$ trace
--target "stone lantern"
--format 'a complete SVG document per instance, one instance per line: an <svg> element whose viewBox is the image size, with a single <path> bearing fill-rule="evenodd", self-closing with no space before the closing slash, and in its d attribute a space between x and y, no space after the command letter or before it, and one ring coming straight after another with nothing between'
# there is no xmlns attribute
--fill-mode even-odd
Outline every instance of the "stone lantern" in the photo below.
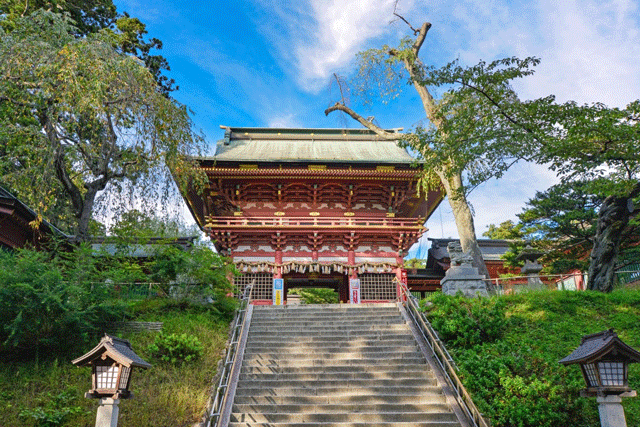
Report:
<svg viewBox="0 0 640 427"><path fill-rule="evenodd" d="M521 273L527 275L528 283L528 288L531 290L540 290L546 287L540 279L539 274L543 267L537 260L541 257L544 253L534 249L528 244L523 250L515 259L519 261L524 261L524 265L521 269Z"/></svg>
<svg viewBox="0 0 640 427"><path fill-rule="evenodd" d="M628 384L628 364L640 362L640 353L620 340L614 330L610 330L582 337L581 345L568 356L558 362L564 365L579 364L586 383L586 389L581 391L581 396L596 396L598 400L601 423L602 427L627 427L623 408L621 404L621 397L636 397L636 391L631 389Z"/></svg>
<svg viewBox="0 0 640 427"><path fill-rule="evenodd" d="M71 362L77 366L92 366L92 388L86 393L84 397L100 399L100 405L97 416L96 427L113 427L117 425L119 399L133 398L133 394L129 389L132 368L136 367L146 369L152 366L139 357L132 349L129 341L105 334L97 346L84 355Z"/></svg>

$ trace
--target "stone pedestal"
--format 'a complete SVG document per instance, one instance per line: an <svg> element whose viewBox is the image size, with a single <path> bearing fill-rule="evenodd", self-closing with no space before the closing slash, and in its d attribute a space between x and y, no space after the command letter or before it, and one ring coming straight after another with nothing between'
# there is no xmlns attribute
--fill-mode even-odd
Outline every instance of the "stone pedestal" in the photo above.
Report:
<svg viewBox="0 0 640 427"><path fill-rule="evenodd" d="M99 401L99 406L97 412L96 422L95 427L117 427L119 411L119 399L105 398L101 398Z"/></svg>
<svg viewBox="0 0 640 427"><path fill-rule="evenodd" d="M456 295L459 291L466 297L488 296L487 285L483 275L480 275L477 268L466 263L461 265L453 265L446 271L445 276L441 281L442 293L449 295Z"/></svg>
<svg viewBox="0 0 640 427"><path fill-rule="evenodd" d="M624 410L621 404L621 397L617 395L609 395L605 396L598 396L597 399L601 424L602 427L627 427Z"/></svg>

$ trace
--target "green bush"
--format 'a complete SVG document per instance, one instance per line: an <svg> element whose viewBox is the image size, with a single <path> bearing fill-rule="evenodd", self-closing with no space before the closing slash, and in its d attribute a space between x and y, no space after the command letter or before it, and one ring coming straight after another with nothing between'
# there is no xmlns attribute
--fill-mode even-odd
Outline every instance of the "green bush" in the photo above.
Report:
<svg viewBox="0 0 640 427"><path fill-rule="evenodd" d="M91 283L80 269L67 270L66 265L69 261L48 253L29 250L21 250L14 253L0 251L0 319L4 319L0 326L0 355L9 358L39 357L45 355L68 354L83 346L102 332L106 323L115 320L121 319L125 308L119 304L106 301L100 285ZM73 258L75 254L64 254L68 258ZM73 340L60 339L73 336Z"/></svg>
<svg viewBox="0 0 640 427"><path fill-rule="evenodd" d="M34 420L35 427L55 427L64 425L72 415L78 414L84 412L80 406L72 406L71 402L77 398L78 390L69 390L56 394L46 393L43 402L43 406L39 406L32 409L23 409L18 416L23 419L29 419Z"/></svg>
<svg viewBox="0 0 640 427"><path fill-rule="evenodd" d="M578 368L561 366L558 361L578 346L582 336L612 327L633 347L640 346L640 327L638 323L640 292L627 291L608 295L595 292L568 292L556 291L531 293L492 298L468 299L437 294L421 302L426 315L447 346L459 369L458 374L473 398L480 411L490 417L493 427L595 427L599 425L595 400L580 397L579 392L585 385ZM630 398L626 409L630 425L638 425L637 406Z"/></svg>
<svg viewBox="0 0 640 427"><path fill-rule="evenodd" d="M199 359L202 355L203 351L203 347L198 338L192 335L182 334L166 334L160 333L156 338L153 344L148 347L148 351L156 358L164 362L175 364L193 361Z"/></svg>
<svg viewBox="0 0 640 427"><path fill-rule="evenodd" d="M450 297L438 292L430 298L431 305L423 303L423 307L428 313L430 320L444 342L458 348L470 348L483 343L495 341L503 337L507 324L505 316L505 305L502 299L496 298L476 298L472 299L466 298L461 295Z"/></svg>

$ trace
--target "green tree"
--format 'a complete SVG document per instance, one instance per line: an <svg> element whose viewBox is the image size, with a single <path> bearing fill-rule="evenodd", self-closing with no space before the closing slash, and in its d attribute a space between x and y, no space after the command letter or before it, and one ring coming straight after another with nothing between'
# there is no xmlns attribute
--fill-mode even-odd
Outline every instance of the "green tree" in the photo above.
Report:
<svg viewBox="0 0 640 427"><path fill-rule="evenodd" d="M122 213L117 217L117 221L109 228L109 234L118 241L125 242L141 241L146 242L152 237L159 238L171 239L179 237L185 237L200 236L201 232L194 223L190 228L177 218L172 218L166 217L162 218L158 217L153 214L146 214L138 209L134 209Z"/></svg>
<svg viewBox="0 0 640 427"><path fill-rule="evenodd" d="M501 223L497 226L493 224L489 224L487 232L486 230L482 235L491 239L501 240L520 239L523 237L522 228L520 224L514 224L512 220L508 220Z"/></svg>
<svg viewBox="0 0 640 427"><path fill-rule="evenodd" d="M120 52L134 55L141 59L152 73L164 92L168 94L173 90L174 80L167 77L162 72L170 70L168 63L164 57L151 53L162 48L162 42L154 37L145 41L146 27L139 19L131 17L126 13L122 14L118 13L112 0L0 0L0 13L5 17L0 22L0 26L9 31L15 28L18 20L40 10L45 10L66 15L74 25L74 35L79 38L104 30L112 31L116 35L117 47Z"/></svg>
<svg viewBox="0 0 640 427"><path fill-rule="evenodd" d="M533 120L531 112L553 101L553 97L527 102L520 101L510 84L512 80L530 75L539 61L534 58L507 58L489 63L481 62L473 67L464 67L454 61L439 69L424 64L419 55L432 24L424 23L419 29L411 27L414 38L404 38L397 47L385 46L358 54L358 69L355 92L369 99L373 95L381 95L384 102L395 98L406 82L418 93L428 124L416 127L412 132L400 135L377 126L372 120L366 119L347 106L343 99L324 112L342 111L383 138L394 140L400 139L415 150L424 166L424 182L427 187L444 189L453 212L463 251L470 251L481 274L489 277L476 237L472 210L467 199L468 194L474 187L492 177L498 177L524 154L520 144L530 144L541 134L540 129L544 124ZM434 90L443 90L439 100L433 96ZM404 18L396 15L406 23Z"/></svg>
<svg viewBox="0 0 640 427"><path fill-rule="evenodd" d="M0 118L3 130L0 135L11 155L4 159L5 180L13 187L21 185L28 176L31 190L43 201L39 211L44 212L48 204L53 205L62 194L70 209L77 241L85 241L89 236L88 229L99 193L106 189L119 194L142 189L149 203L154 202L152 188L168 189L173 183L170 171L180 170L180 186L190 181L197 184L202 177L189 158L189 154L197 154L203 145L203 138L195 132L186 107L167 97L150 70L137 58L119 51L120 35L110 30L104 30L79 38L74 35L76 30L63 15L40 11L16 20L12 30L0 32Z"/></svg>
<svg viewBox="0 0 640 427"><path fill-rule="evenodd" d="M636 100L623 108L611 108L599 103L590 105L579 105L573 101L560 105L550 105L538 111L542 120L553 121L556 125L548 129L551 138L531 147L538 155L538 161L551 163L552 167L566 180L580 179L587 183L588 192L601 198L592 250L590 255L588 289L610 292L613 288L614 273L623 238L631 220L640 213L633 205L640 195L640 158L637 153L640 130L640 100Z"/></svg>

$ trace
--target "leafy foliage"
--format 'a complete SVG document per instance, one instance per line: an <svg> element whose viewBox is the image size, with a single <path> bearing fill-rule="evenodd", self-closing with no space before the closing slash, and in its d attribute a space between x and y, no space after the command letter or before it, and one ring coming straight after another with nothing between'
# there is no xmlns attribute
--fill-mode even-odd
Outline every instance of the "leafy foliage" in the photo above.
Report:
<svg viewBox="0 0 640 427"><path fill-rule="evenodd" d="M419 29L411 27L415 37L404 37L396 47L384 46L363 52L358 55L358 70L353 93L367 99L376 96L385 102L398 96L404 86L412 86L418 94L425 113L425 123L415 127L412 132L401 135L384 130L345 105L344 98L326 110L325 114L338 110L346 113L370 130L387 139L398 140L415 151L425 168L421 183L427 190L440 189L445 193L453 211L463 251L471 253L479 273L490 277L476 239L472 210L467 199L469 192L478 185L493 177L499 178L515 162L530 155L523 147L541 143L544 138L544 129L551 124L537 118L533 113L555 101L552 96L531 101L521 101L511 85L514 80L531 75L539 60L535 58L505 58L488 63L482 61L473 66L463 66L456 60L440 68L424 64L419 56L422 47L432 23L425 22ZM406 18L394 14L407 24Z"/></svg>
<svg viewBox="0 0 640 427"><path fill-rule="evenodd" d="M505 309L504 301L497 298L490 298L470 299L460 295L452 298L441 293L432 296L431 304L423 306L432 319L433 326L439 333L444 342L458 348L469 349L486 342L494 342L502 337L506 326Z"/></svg>
<svg viewBox="0 0 640 427"><path fill-rule="evenodd" d="M596 226L598 222L598 212L605 198L592 192L592 183L583 181L565 181L537 194L527 202L523 211L518 215L519 221L516 225L511 221L502 222L499 226L491 225L484 235L491 238L501 238L513 240L511 249L504 257L508 265L516 266L515 258L528 243L545 254L540 261L548 272L553 274L568 272L575 269L586 271L589 265L589 255L593 247L596 236ZM638 241L638 229L636 221L631 221L623 233L620 246L625 260L634 259L633 254Z"/></svg>
<svg viewBox="0 0 640 427"><path fill-rule="evenodd" d="M608 292L613 289L615 265L623 243L621 237L626 231L630 219L639 213L630 208L629 201L640 197L640 161L637 155L637 138L640 127L640 99L630 103L624 108L611 108L599 103L583 106L571 101L561 105L551 105L538 113L545 119L556 124L548 130L550 136L545 143L534 145L539 162L548 162L566 180L581 180L585 182L589 193L596 195L603 200L598 212L598 219L590 258L588 288Z"/></svg>
<svg viewBox="0 0 640 427"><path fill-rule="evenodd" d="M76 389L69 389L55 395L49 392L45 394L44 405L31 409L24 409L20 412L19 417L25 419L33 419L36 427L56 427L64 425L67 420L72 416L83 412L82 406L71 406L73 401L78 393Z"/></svg>
<svg viewBox="0 0 640 427"><path fill-rule="evenodd" d="M181 186L193 180L196 187L202 177L187 156L198 152L205 142L194 129L186 108L163 94L150 70L138 59L117 49L123 34L105 30L78 38L74 36L75 29L64 15L40 11L14 21L12 31L0 33L0 119L3 129L0 135L5 151L0 167L2 178L28 202L38 201L32 206L45 214L50 205L59 217L51 220L68 220L73 222L78 241L88 238L89 222L97 203L108 201L97 197L99 192L108 188L119 197L139 189L149 198L166 196L174 184L170 171L180 170Z"/></svg>
<svg viewBox="0 0 640 427"><path fill-rule="evenodd" d="M184 334L167 334L159 333L153 344L149 346L148 350L153 356L161 361L174 364L188 362L196 360L202 356L203 350L202 344L195 336Z"/></svg>
<svg viewBox="0 0 640 427"><path fill-rule="evenodd" d="M135 302L131 309L132 320L162 322L165 334L186 334L196 336L203 345L203 354L200 359L183 364L153 363L153 368L146 370L136 370L133 374L131 388L135 394L135 399L121 404L119 425L168 427L193 425L199 422L210 395L211 378L215 375L217 363L224 352L225 344L228 338L228 321L222 321L218 315L207 306L169 299L148 299ZM61 425L72 427L96 425L96 400L83 398L83 393L90 388L90 369L73 366L69 361L92 348L98 341L93 341L73 354L56 359L40 360L37 364L34 360L4 361L0 365L0 408L3 426L33 426L34 418L20 418L19 413L25 410L32 411L39 407L45 410L50 400L49 394L55 397L61 392L60 384L64 384L64 391L69 392L70 400L60 407L82 407L82 412L69 416ZM122 337L130 341L133 348L144 360L154 361L146 349L155 339L157 332L148 331L127 334Z"/></svg>
<svg viewBox="0 0 640 427"><path fill-rule="evenodd" d="M74 254L65 254L64 258L25 249L14 253L0 252L0 316L3 320L0 330L0 353L7 357L45 357L49 353L60 354L76 349L101 333L104 329L104 323L122 318L125 308L118 302L109 302L104 299L107 291L104 286L91 281L96 277L91 272L95 267L95 260L86 256L86 249L82 249ZM70 342L59 337L74 335L74 340Z"/></svg>
<svg viewBox="0 0 640 427"><path fill-rule="evenodd" d="M163 91L167 94L173 90L174 81L163 75L163 71L170 71L166 59L159 55L154 55L151 51L162 48L162 42L155 38L145 41L146 27L139 19L130 17L127 13L122 14L118 13L112 0L35 0L30 1L14 0L3 0L0 4L0 10L4 19L0 20L0 26L8 31L15 29L20 18L31 15L39 10L47 10L66 15L74 25L74 36L81 37L96 33L102 30L109 31L116 35L118 40L117 47L120 52L134 55L144 62L146 67L151 71Z"/></svg>
<svg viewBox="0 0 640 427"><path fill-rule="evenodd" d="M559 366L558 361L576 348L581 336L613 327L624 341L636 348L640 346L640 329L633 319L640 314L640 293L636 290L620 290L609 294L594 292L538 292L482 299L464 300L460 298L438 294L423 302L427 316L446 344L460 370L459 375L481 411L488 416L496 427L580 426L589 427L600 426L595 399L579 398L579 390L585 387L579 368ZM637 425L639 403L629 399L625 403L629 425ZM637 387L640 371L632 364L629 379L632 387ZM483 339L480 330L494 331Z"/></svg>
<svg viewBox="0 0 640 427"><path fill-rule="evenodd" d="M339 296L333 289L325 288L295 288L288 290L288 294L299 295L303 304L335 304L339 303Z"/></svg>

